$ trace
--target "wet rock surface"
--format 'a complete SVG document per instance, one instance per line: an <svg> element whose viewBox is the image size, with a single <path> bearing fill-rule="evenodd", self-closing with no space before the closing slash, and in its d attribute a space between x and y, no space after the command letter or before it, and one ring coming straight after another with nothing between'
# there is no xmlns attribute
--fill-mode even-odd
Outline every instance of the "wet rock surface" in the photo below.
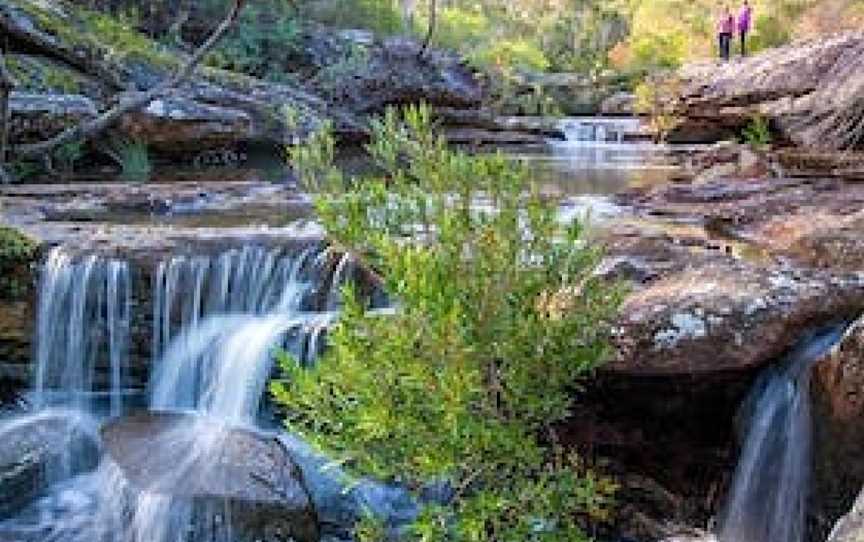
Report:
<svg viewBox="0 0 864 542"><path fill-rule="evenodd" d="M120 468L128 481L138 490L151 494L166 495L190 501L203 514L210 509L220 510L228 517L238 540L258 540L275 541L292 537L300 542L318 541L317 521L301 470L289 454L276 438L245 429L227 427L216 421L166 413L151 413L127 417L103 427L102 433L107 453Z"/></svg>
<svg viewBox="0 0 864 542"><path fill-rule="evenodd" d="M5 419L0 424L0 510L0 519L6 518L21 510L46 489L50 483L58 481L58 477L68 476L94 468L98 460L99 441L94 422L74 412L47 411L37 415L23 415ZM74 450L71 463L66 464L66 454L68 450Z"/></svg>

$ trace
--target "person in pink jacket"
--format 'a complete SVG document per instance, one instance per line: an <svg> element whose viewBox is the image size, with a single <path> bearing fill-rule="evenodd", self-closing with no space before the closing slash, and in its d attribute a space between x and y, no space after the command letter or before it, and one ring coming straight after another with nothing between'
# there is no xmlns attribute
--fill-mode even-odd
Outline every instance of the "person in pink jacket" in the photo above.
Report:
<svg viewBox="0 0 864 542"><path fill-rule="evenodd" d="M737 24L737 28L740 38L741 56L746 56L746 40L752 25L752 9L748 0L744 0L743 4L739 12Z"/></svg>
<svg viewBox="0 0 864 542"><path fill-rule="evenodd" d="M735 18L727 5L722 10L717 26L719 51L720 57L724 60L729 60L730 56L731 43L735 28Z"/></svg>

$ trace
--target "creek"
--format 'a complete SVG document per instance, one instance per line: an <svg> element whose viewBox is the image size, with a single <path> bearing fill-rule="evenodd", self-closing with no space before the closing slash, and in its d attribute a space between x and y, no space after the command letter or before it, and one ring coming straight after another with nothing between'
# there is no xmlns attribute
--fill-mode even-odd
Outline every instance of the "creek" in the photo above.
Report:
<svg viewBox="0 0 864 542"><path fill-rule="evenodd" d="M152 196L141 208L111 206L124 194L59 206L39 231L60 231L41 264L30 389L25 395L29 409L0 418L0 539L20 542L240 542L279 539L251 518L250 503L273 514L291 511L297 540L318 540L327 524L343 535L363 506L382 511L394 528L413 519L417 506L404 491L370 483L341 498L338 483L315 472L324 460L316 457L300 467L300 490L290 486L288 473L269 485L252 478L276 463L255 464L248 458L253 452L279 456L287 448L310 459L314 455L290 436L279 432L266 398L266 382L276 371L274 352L284 351L300 364L312 364L325 345L327 327L338 314L338 288L347 281L360 279L350 258L331 252L317 236L296 236L284 223L309 216L308 200L294 192L289 207L275 201L293 191L268 185L234 186L228 191L201 182L179 195L166 183L158 186L165 194L154 208ZM747 435L719 529L722 542L802 542L804 534L811 440L808 389L809 366L840 338L840 326L803 340L801 346L759 379L742 412ZM638 120L585 118L560 121L566 141L551 141L545 148L510 150L509 155L525 164L544 190L563 196L562 216L589 216L598 222L618 220L624 212L610 196L628 188L667 184L677 169L669 154L690 150L657 145L638 139ZM127 238L107 234L107 248L94 241L83 225L138 234L147 241L130 248ZM180 233L185 242L162 244L165 239ZM283 451L270 447L274 438Z"/></svg>

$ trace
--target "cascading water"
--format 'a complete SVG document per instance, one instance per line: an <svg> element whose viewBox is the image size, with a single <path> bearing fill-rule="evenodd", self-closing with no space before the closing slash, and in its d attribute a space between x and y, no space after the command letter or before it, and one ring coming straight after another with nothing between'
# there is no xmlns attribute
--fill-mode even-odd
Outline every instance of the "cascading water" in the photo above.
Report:
<svg viewBox="0 0 864 542"><path fill-rule="evenodd" d="M54 404L74 408L84 412L94 412L97 389L106 389L104 384L96 386L97 368L107 367L108 392L111 416L122 414L131 313L130 302L131 278L128 263L116 260L102 260L93 254L75 262L65 250L57 248L49 253L42 272L37 335L36 374L32 400L38 409Z"/></svg>
<svg viewBox="0 0 864 542"><path fill-rule="evenodd" d="M635 134L639 133L641 122L638 118L611 118L586 117L582 118L569 118L561 120L560 129L564 134L567 142L573 144L583 143L600 144L607 144L612 143L623 144L628 134Z"/></svg>
<svg viewBox="0 0 864 542"><path fill-rule="evenodd" d="M811 465L812 432L810 406L810 375L813 364L823 357L842 335L845 326L839 325L819 331L801 342L780 367L771 369L760 378L743 407L742 413L748 420L747 432L725 511L719 527L720 542L803 542L806 531L805 523Z"/></svg>
<svg viewBox="0 0 864 542"><path fill-rule="evenodd" d="M321 280L332 258L317 245L295 250L247 246L214 256L174 256L158 265L154 276L152 338L154 370L150 380L150 409L192 411L194 423L184 423L160 436L153 450L182 450L181 458L148 485L159 490L134 487L111 457L104 455L96 469L70 468L50 480L50 490L23 513L0 524L0 539L9 534L28 542L182 542L203 540L233 542L229 505L209 505L207 520L201 521L201 509L188 498L174 496L164 489L201 476L202 466L218 462L232 427L255 425L276 349L284 348L302 362L310 362L316 356L318 339L334 316L330 311L312 312L316 305L333 306L334 291L347 277L348 259L339 260L331 283ZM76 260L59 248L48 256L42 273L36 379L33 392L35 412L0 426L0 431L21 431L22 423L37 423L53 405L94 416L117 415L124 413L124 387L129 356L132 279L128 263L89 255ZM207 478L219 478L220 471L210 469ZM142 463L149 450L140 450Z"/></svg>

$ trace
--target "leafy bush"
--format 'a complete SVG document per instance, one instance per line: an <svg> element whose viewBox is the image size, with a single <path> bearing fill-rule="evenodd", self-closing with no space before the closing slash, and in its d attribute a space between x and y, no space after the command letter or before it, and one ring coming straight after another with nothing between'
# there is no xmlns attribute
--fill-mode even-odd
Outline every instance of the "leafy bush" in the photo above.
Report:
<svg viewBox="0 0 864 542"><path fill-rule="evenodd" d="M768 120L764 117L760 115L756 115L751 119L750 123L746 126L742 132L742 138L743 142L755 148L764 147L771 144L772 137Z"/></svg>
<svg viewBox="0 0 864 542"><path fill-rule="evenodd" d="M147 181L152 173L153 167L150 158L149 150L146 143L138 141L123 141L118 145L117 152L122 170L121 177L125 180L131 182L143 182Z"/></svg>
<svg viewBox="0 0 864 542"><path fill-rule="evenodd" d="M26 268L35 260L37 253L37 244L31 239L15 229L0 225L0 299L7 300L17 298L26 290L28 273Z"/></svg>
<svg viewBox="0 0 864 542"><path fill-rule="evenodd" d="M756 52L764 49L781 46L790 42L792 37L788 23L773 15L762 15L757 18L754 27L754 32L749 40L748 46L749 52Z"/></svg>
<svg viewBox="0 0 864 542"><path fill-rule="evenodd" d="M503 66L540 71L545 71L550 68L550 63L541 49L535 44L523 39L514 39L512 40L501 40L490 43L474 52L470 57L474 62L483 65Z"/></svg>
<svg viewBox="0 0 864 542"><path fill-rule="evenodd" d="M670 130L674 128L680 119L676 116L674 111L675 97L680 95L681 83L677 77L667 74L668 75L651 78L636 85L634 109L639 114L648 117L651 130L656 136L657 141L665 141Z"/></svg>
<svg viewBox="0 0 864 542"><path fill-rule="evenodd" d="M498 542L534 540L575 542L586 539L579 522L606 518L615 486L586 467L577 457L557 447L554 425L567 417L580 381L601 363L607 353L608 322L618 304L621 293L593 276L599 252L581 239L581 223L559 224L556 203L531 186L523 169L502 156L471 156L451 150L430 128L430 110L423 107L405 109L404 118L391 111L375 125L369 150L385 177L359 180L349 179L332 166L334 142L328 131L317 134L308 145L290 150L296 171L305 184L319 192L314 205L334 244L373 268L397 303L395 315L370 315L351 287L344 290L344 311L329 337L330 346L315 368L305 369L283 355L284 378L271 386L275 401L284 407L285 424L354 471L418 488L428 481L445 484L454 490L450 506L427 506L412 531L414 540Z"/></svg>
<svg viewBox="0 0 864 542"><path fill-rule="evenodd" d="M320 22L337 27L354 29L359 28L368 29L380 34L393 34L403 30L403 22L394 0L352 0L348 3L344 0L331 0L329 1L312 2L312 6L307 7L305 11L310 17Z"/></svg>
<svg viewBox="0 0 864 542"><path fill-rule="evenodd" d="M489 39L491 22L483 13L475 10L468 10L455 7L447 7L440 10L436 31L433 37L436 45L459 50L467 51ZM421 27L425 28L427 21L422 21Z"/></svg>
<svg viewBox="0 0 864 542"><path fill-rule="evenodd" d="M207 56L206 61L208 65L268 79L278 80L285 70L281 64L287 53L296 46L299 34L299 24L292 14L284 10L269 12L251 4L243 10L234 30L226 35L216 48Z"/></svg>

